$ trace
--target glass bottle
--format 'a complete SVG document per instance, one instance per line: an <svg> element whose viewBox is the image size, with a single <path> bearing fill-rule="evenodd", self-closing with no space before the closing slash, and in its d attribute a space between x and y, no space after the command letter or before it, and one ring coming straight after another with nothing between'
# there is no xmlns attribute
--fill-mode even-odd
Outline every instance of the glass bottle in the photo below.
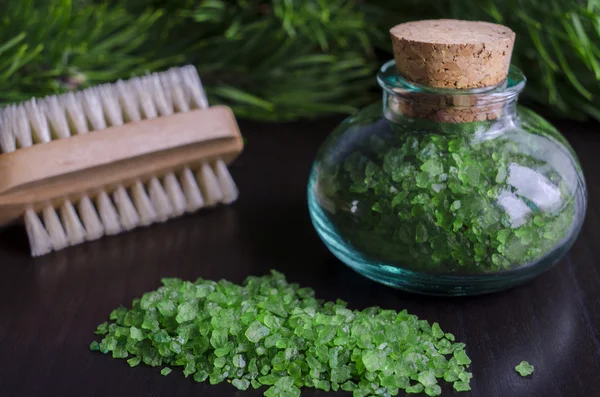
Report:
<svg viewBox="0 0 600 397"><path fill-rule="evenodd" d="M400 76L392 59L383 65L376 76L383 93L383 99L343 121L323 143L316 157L308 185L308 202L311 219L318 234L330 251L345 264L370 279L411 292L438 295L474 295L507 289L531 279L551 267L569 250L581 229L587 205L587 191L582 171L575 153L560 133L542 117L518 105L518 98L526 83L523 72L511 65L505 80L495 86L475 89L446 89L421 86Z"/></svg>

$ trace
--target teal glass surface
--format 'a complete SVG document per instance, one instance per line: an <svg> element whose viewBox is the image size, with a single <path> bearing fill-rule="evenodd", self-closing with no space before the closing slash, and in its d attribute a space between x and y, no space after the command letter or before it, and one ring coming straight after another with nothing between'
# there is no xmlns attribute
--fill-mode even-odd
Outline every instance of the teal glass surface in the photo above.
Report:
<svg viewBox="0 0 600 397"><path fill-rule="evenodd" d="M473 295L503 290L530 280L555 264L572 246L581 228L587 207L587 193L584 177L576 155L563 136L547 121L532 111L519 107L516 103L526 81L521 71L512 66L505 82L493 88L476 90L435 90L413 85L396 75L394 62L390 61L381 68L377 76L384 98L343 121L323 143L316 157L308 185L308 206L313 225L323 242L338 259L362 275L379 282L411 292L438 295Z"/></svg>

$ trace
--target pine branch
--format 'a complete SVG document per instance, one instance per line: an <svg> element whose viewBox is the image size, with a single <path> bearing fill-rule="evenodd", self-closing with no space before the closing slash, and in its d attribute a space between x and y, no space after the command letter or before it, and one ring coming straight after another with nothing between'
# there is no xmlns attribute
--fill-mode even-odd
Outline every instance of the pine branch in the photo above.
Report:
<svg viewBox="0 0 600 397"><path fill-rule="evenodd" d="M0 37L10 37L7 32L23 32L15 38L4 43L6 53L0 66L0 77L3 71L14 78L0 82L0 104L106 82L186 63L196 64L212 104L222 103L230 105L239 117L267 120L289 120L338 113L349 113L371 100L369 89L375 85L374 72L378 64L372 52L370 38L378 32L368 24L352 0L310 0L299 2L284 0L241 0L235 1L213 0L78 0L48 0L45 8L31 0L13 2L5 12L13 17L0 26Z"/></svg>
<svg viewBox="0 0 600 397"><path fill-rule="evenodd" d="M293 2L278 0L272 2L258 1L244 1L232 2L212 0L202 2L198 7L184 14L195 21L196 43L189 51L192 61L198 68L212 102L230 104L238 116L266 120L289 120L335 113L350 113L370 99L368 91L374 84L374 73L377 63L372 55L367 27L364 19L351 2L343 0Z"/></svg>
<svg viewBox="0 0 600 397"><path fill-rule="evenodd" d="M149 30L162 15L161 11L149 11L136 16L128 13L121 7L110 7L90 4L86 1L50 0L43 2L31 0L9 1L1 11L5 15L0 24L0 35L4 40L0 45L0 104L24 100L34 96L42 96L127 77L162 68L174 62L177 58L162 59L151 53L143 54L136 52L139 46L147 39Z"/></svg>
<svg viewBox="0 0 600 397"><path fill-rule="evenodd" d="M266 120L287 120L350 112L380 96L375 77L377 66L391 58L390 27L403 21L431 18L452 18L495 21L509 26L518 33L513 62L525 71L528 81L522 102L550 114L579 120L600 119L600 0L404 0L400 2L380 0L89 0L17 0L0 2L0 104L71 90L189 63L196 65L212 102L231 105L239 117ZM374 48L383 55L377 59Z"/></svg>

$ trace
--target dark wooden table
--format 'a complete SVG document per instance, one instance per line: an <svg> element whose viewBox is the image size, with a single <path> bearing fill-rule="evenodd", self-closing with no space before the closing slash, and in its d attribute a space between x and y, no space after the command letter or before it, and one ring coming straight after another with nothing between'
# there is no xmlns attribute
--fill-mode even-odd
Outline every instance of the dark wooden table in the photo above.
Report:
<svg viewBox="0 0 600 397"><path fill-rule="evenodd" d="M143 367L129 368L126 362L88 351L95 329L117 305L129 305L132 299L158 287L162 277L229 279L239 283L248 275L261 275L275 268L285 273L290 281L313 287L321 298L346 300L353 309L376 305L397 310L406 309L424 319L438 322L467 346L474 374L471 393L444 391L443 395L494 397L551 396L593 397L599 395L600 345L600 209L595 203L600 197L600 127L588 126L566 123L559 124L581 158L589 186L589 208L582 234L568 255L557 266L527 285L502 293L482 297L453 299L429 298L402 293L363 278L336 260L315 235L306 209L305 188L311 163L318 145L337 120L280 126L240 123L248 142L245 152L231 169L241 191L240 201L229 207L223 207L76 247L36 259L29 258L23 229L16 227L0 232L0 396L215 396L261 397L261 391L238 392L230 385L199 384L175 371L168 377L161 376L158 369ZM533 378L520 378L512 368L522 360L529 360L536 368ZM302 396L346 396L350 393L328 393L304 390Z"/></svg>

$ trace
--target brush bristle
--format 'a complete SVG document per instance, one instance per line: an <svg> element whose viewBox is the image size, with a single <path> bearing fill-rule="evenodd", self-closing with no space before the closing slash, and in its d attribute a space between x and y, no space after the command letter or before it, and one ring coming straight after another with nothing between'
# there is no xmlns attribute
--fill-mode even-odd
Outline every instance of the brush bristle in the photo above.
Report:
<svg viewBox="0 0 600 397"><path fill-rule="evenodd" d="M84 196L75 202L64 201L58 209L48 206L38 213L30 209L25 213L25 226L29 237L32 256L39 256L73 245L160 222L221 203L228 204L237 199L238 191L224 162L218 158L214 164L205 163L195 170L186 168L177 173L170 173L160 178L156 177L146 182L138 181L129 187L119 186L115 191L101 191L91 196ZM161 72L89 88L78 92L30 100L20 104L10 105L0 110L0 153L7 153L25 147L143 120L166 116L209 106L201 81L194 66L186 66Z"/></svg>
<svg viewBox="0 0 600 397"><path fill-rule="evenodd" d="M188 212L193 212L205 205L205 201L198 185L191 170L187 167L182 174L182 185L183 189L186 199Z"/></svg>
<svg viewBox="0 0 600 397"><path fill-rule="evenodd" d="M91 241L101 238L106 232L101 220L92 202L88 196L84 196L80 201L78 205L78 210L84 227L83 232L85 235L86 240Z"/></svg>
<svg viewBox="0 0 600 397"><path fill-rule="evenodd" d="M157 214L157 221L161 222L165 221L174 215L174 207L171 202L165 190L157 178L152 178L149 184L149 194L151 203Z"/></svg>
<svg viewBox="0 0 600 397"><path fill-rule="evenodd" d="M73 205L70 201L65 201L61 208L61 217L63 225L64 225L69 245L74 245L79 244L85 241L86 237L84 228L80 219L79 218Z"/></svg>
<svg viewBox="0 0 600 397"><path fill-rule="evenodd" d="M237 189L229 172L224 164L219 164L220 160L213 164L204 164L199 172L194 173L191 169L187 168L177 174L168 174L164 179L152 178L146 183L138 181L129 189L119 186L111 196L102 191L93 202L87 195L75 203L66 200L60 208L60 218L54 208L50 207L43 208L41 216L28 209L24 220L29 238L32 256L38 256L86 241L96 240L106 235L114 235L140 227L163 222L169 219L210 206L218 204L228 204L237 198ZM205 186L201 178L207 179L212 186ZM210 196L206 195L202 192L210 192ZM210 203L206 197L211 197Z"/></svg>
<svg viewBox="0 0 600 397"><path fill-rule="evenodd" d="M100 130L130 122L156 118L200 108L208 108L208 102L199 77L194 66L186 66L157 73L88 88L78 92L40 98L34 98L22 103L7 106L0 110L0 153L7 153L37 143L43 143L85 133L92 130Z"/></svg>
<svg viewBox="0 0 600 397"><path fill-rule="evenodd" d="M124 230L119 221L119 216L115 207L106 192L101 192L97 198L97 205L98 213L102 221L102 224L104 228L104 233L107 235L113 235L121 233Z"/></svg>
<svg viewBox="0 0 600 397"><path fill-rule="evenodd" d="M198 174L198 177L201 182L206 200L207 205L211 206L215 205L222 200L224 196L219 184L217 177L210 166L208 164L204 164L201 168Z"/></svg>

